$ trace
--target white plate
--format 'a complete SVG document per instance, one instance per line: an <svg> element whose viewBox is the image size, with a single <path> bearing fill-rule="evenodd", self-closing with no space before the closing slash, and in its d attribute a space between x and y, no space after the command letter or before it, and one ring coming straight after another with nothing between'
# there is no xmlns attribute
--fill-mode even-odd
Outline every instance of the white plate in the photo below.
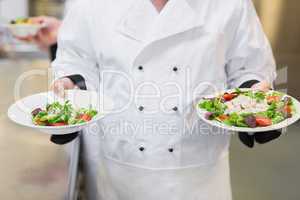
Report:
<svg viewBox="0 0 300 200"><path fill-rule="evenodd" d="M45 24L8 24L10 25L6 25L6 26L15 37L22 37L35 36L38 32L41 29L45 27Z"/></svg>
<svg viewBox="0 0 300 200"><path fill-rule="evenodd" d="M8 117L14 122L20 125L36 129L48 134L57 135L67 134L79 131L91 124L93 124L107 115L112 111L113 107L113 103L111 99L107 96L103 97L99 97L98 93L90 91L76 90L70 90L66 92L66 97L63 99L58 97L51 92L47 92L41 93L26 97L18 101L9 107L8 112ZM62 126L57 127L43 126L38 126L34 124L33 125L31 113L33 109L40 108L46 108L47 103L51 103L54 101L64 102L65 100L69 100L72 105L76 108L87 108L91 105L93 109L97 110L98 114L90 121L82 124Z"/></svg>
<svg viewBox="0 0 300 200"><path fill-rule="evenodd" d="M205 118L205 113L207 113L207 111L198 107L198 105L203 99L199 101L197 105L196 106L198 116L205 122L213 126L221 128L229 131L242 132L247 132L252 133L259 132L263 132L281 129L289 126L296 122L300 119L300 104L298 100L288 95L285 95L292 98L296 112L293 116L294 117L285 120L281 122L280 123L265 127L248 128L244 127L240 127L230 126L222 123L215 120L209 120ZM210 96L205 97L207 98L211 98L216 96L218 95L212 95ZM228 90L227 93L233 92L233 90ZM218 94L222 94L226 92L222 92ZM248 89L244 89L242 90L246 90Z"/></svg>

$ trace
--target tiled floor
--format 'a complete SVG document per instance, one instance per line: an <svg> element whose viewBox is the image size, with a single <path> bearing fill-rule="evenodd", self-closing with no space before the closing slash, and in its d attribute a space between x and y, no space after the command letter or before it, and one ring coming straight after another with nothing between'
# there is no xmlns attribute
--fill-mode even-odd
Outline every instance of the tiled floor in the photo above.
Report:
<svg viewBox="0 0 300 200"><path fill-rule="evenodd" d="M67 159L63 148L51 144L48 140L48 136L43 135L16 125L9 121L5 114L8 106L14 101L13 94L13 86L18 76L22 73L31 69L46 70L48 63L44 61L24 61L4 62L0 60L0 130L0 200L31 200L35 199L52 200L61 200L66 189L66 185ZM247 149L238 141L237 137L233 137L231 149L231 168L233 192L235 200L300 200L300 194L300 124L291 127L288 131L288 134L269 144L258 146L254 149ZM40 76L34 76L27 80L22 85L22 96L36 92L40 92L46 90L47 84L46 77Z"/></svg>

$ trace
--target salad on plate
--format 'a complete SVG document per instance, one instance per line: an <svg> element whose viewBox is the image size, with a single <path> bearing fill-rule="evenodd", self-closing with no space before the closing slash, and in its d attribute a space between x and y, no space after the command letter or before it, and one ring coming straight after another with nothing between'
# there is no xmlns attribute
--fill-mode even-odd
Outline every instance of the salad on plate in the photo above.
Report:
<svg viewBox="0 0 300 200"><path fill-rule="evenodd" d="M225 125L233 127L243 127L248 128L267 127L282 122L287 119L292 118L296 111L293 100L291 97L279 92L275 91L271 91L267 92L260 91L246 90L236 89L231 92L227 92L223 94L216 97L210 98L205 98L198 103L198 108L206 112L204 115L206 120L212 121L216 121Z"/></svg>
<svg viewBox="0 0 300 200"><path fill-rule="evenodd" d="M42 126L65 126L70 125L81 124L92 120L98 113L98 112L90 107L91 108L85 108L75 109L70 102L71 101L66 101L62 104L58 102L54 102L50 104L47 104L45 109L39 108L34 109L31 114L32 114L32 120L35 125Z"/></svg>

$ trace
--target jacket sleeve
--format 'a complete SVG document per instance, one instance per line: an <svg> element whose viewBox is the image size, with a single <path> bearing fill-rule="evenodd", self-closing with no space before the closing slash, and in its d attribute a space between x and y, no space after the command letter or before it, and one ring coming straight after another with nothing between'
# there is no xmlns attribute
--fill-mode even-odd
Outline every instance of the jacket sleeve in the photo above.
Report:
<svg viewBox="0 0 300 200"><path fill-rule="evenodd" d="M238 87L245 82L251 80L256 80L260 81L265 80L271 83L275 80L276 76L276 66L271 48L268 40L263 30L255 9L253 4L251 0L240 0L240 5L235 14L233 18L234 28L234 32L232 32L232 39L228 47L227 56L226 54L227 62L226 68L227 78L228 84L230 88Z"/></svg>
<svg viewBox="0 0 300 200"><path fill-rule="evenodd" d="M60 30L58 36L58 47L55 61L52 64L55 79L57 79L68 76L76 74L82 76L86 82L87 88L89 90L97 90L99 83L99 70L97 64L96 54L93 48L91 37L91 33L89 29L91 22L88 13L88 9L89 1L81 0L74 3L68 12L63 22Z"/></svg>

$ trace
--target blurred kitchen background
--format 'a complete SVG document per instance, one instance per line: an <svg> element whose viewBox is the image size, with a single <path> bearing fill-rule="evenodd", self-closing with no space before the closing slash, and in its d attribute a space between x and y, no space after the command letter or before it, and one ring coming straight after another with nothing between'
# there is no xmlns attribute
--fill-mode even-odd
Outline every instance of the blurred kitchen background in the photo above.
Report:
<svg viewBox="0 0 300 200"><path fill-rule="evenodd" d="M35 46L25 44L15 40L0 28L0 154L0 199L11 200L31 200L35 199L52 200L72 199L76 182L76 171L77 161L72 160L69 155L77 156L78 146L66 154L65 148L50 143L47 136L16 125L9 121L5 114L9 105L14 102L14 85L18 77L24 72L34 69L38 75L25 80L22 86L22 95L25 96L30 94L47 90L47 69L49 65L48 53L39 51ZM233 137L231 151L231 169L234 200L300 200L300 194L300 125L299 123L288 129L287 133L278 140L266 145L258 146L254 149L247 149L239 142L237 137ZM278 66L278 79L276 83L276 89L288 89L288 93L300 99L300 39L300 0L253 0L266 33L271 42ZM48 15L62 17L64 10L64 0L0 0L0 24L19 17L42 15Z"/></svg>

